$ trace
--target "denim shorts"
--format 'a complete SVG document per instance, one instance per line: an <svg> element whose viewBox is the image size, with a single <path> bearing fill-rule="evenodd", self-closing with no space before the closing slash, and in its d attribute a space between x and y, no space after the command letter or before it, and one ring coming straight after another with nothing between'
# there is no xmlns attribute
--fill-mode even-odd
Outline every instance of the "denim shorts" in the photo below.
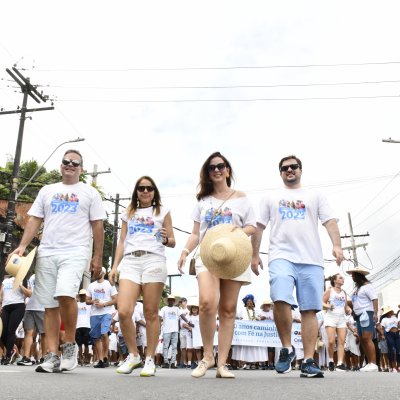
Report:
<svg viewBox="0 0 400 400"><path fill-rule="evenodd" d="M89 262L88 256L81 253L71 253L67 254L63 254L47 256L38 258L35 268L35 274L36 278L35 285L35 293L41 305L47 308L55 308L59 307L58 297L63 296L70 297L75 299L79 289L83 274Z"/></svg>
<svg viewBox="0 0 400 400"><path fill-rule="evenodd" d="M375 321L373 320L373 316L374 312L372 311L367 311L367 313L369 317L369 322L368 326L364 327L362 327L360 322L359 319L359 317L361 317L356 315L355 321L356 319L357 329L358 333L361 338L362 333L365 332L371 332L374 336L375 330Z"/></svg>
<svg viewBox="0 0 400 400"><path fill-rule="evenodd" d="M110 314L104 314L102 315L95 315L90 317L90 321L91 329L89 333L91 339L93 340L100 339L102 335L110 333L109 332L112 319L112 315Z"/></svg>
<svg viewBox="0 0 400 400"><path fill-rule="evenodd" d="M297 264L284 259L275 259L269 263L270 289L270 295L273 302L282 301L289 304L294 308L299 307L300 311L314 310L318 311L322 309L322 300L324 288L324 270L322 266L306 264ZM297 304L293 294L296 288Z"/></svg>
<svg viewBox="0 0 400 400"><path fill-rule="evenodd" d="M146 254L140 257L129 255L125 255L118 267L119 275L119 279L127 279L139 285L149 283L165 283L167 279L168 274L166 262L163 256L156 254Z"/></svg>

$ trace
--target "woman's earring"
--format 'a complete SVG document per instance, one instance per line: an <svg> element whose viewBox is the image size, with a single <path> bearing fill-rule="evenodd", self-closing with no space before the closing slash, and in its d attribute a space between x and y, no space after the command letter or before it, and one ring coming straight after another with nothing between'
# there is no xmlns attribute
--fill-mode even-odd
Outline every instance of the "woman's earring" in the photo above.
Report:
<svg viewBox="0 0 400 400"><path fill-rule="evenodd" d="M137 208L141 207L140 206L140 202L138 198L137 200Z"/></svg>
<svg viewBox="0 0 400 400"><path fill-rule="evenodd" d="M152 204L154 206L156 206L156 202L154 198Z"/></svg>

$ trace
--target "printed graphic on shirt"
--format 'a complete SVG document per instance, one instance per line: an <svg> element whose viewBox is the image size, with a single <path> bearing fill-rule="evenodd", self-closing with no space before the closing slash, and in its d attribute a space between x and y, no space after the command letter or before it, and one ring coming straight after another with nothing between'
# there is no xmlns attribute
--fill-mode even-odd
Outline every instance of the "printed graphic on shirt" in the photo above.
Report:
<svg viewBox="0 0 400 400"><path fill-rule="evenodd" d="M78 195L74 193L68 194L57 193L53 197L51 201L52 211L53 214L62 213L76 213L79 205L79 200Z"/></svg>
<svg viewBox="0 0 400 400"><path fill-rule="evenodd" d="M279 213L281 214L282 220L296 220L305 219L306 210L306 206L302 200L290 201L282 199L279 202Z"/></svg>
<svg viewBox="0 0 400 400"><path fill-rule="evenodd" d="M79 306L78 304L78 315L84 315L88 314L88 310L89 311L87 306L85 305Z"/></svg>
<svg viewBox="0 0 400 400"><path fill-rule="evenodd" d="M96 299L103 300L105 297L105 290L103 289L94 289L94 299Z"/></svg>
<svg viewBox="0 0 400 400"><path fill-rule="evenodd" d="M232 212L230 208L226 207L220 210L216 209L212 207L206 211L204 218L204 221L209 224L210 227L212 227L219 224L226 223L232 223Z"/></svg>
<svg viewBox="0 0 400 400"><path fill-rule="evenodd" d="M137 233L144 233L153 234L154 226L155 224L153 219L152 216L142 216L134 215L132 219L128 222L128 233L131 235Z"/></svg>
<svg viewBox="0 0 400 400"><path fill-rule="evenodd" d="M9 281L8 281L4 283L3 284L3 290L6 291L11 291L13 288L13 282Z"/></svg>
<svg viewBox="0 0 400 400"><path fill-rule="evenodd" d="M345 306L345 304L346 298L344 294L338 294L333 297L332 302L333 303L335 307L340 308Z"/></svg>

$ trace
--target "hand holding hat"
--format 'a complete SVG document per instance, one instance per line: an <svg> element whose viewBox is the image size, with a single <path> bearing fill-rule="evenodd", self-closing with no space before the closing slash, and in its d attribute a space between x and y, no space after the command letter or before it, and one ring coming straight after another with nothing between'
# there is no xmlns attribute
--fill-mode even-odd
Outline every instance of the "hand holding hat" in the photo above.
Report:
<svg viewBox="0 0 400 400"><path fill-rule="evenodd" d="M252 248L250 240L243 230L230 224L219 224L208 230L201 243L200 250L200 255L202 260L209 271L220 279L232 279L237 277L243 273L248 267L250 263L252 254Z"/></svg>
<svg viewBox="0 0 400 400"><path fill-rule="evenodd" d="M15 278L13 285L14 292L20 285L30 269L36 254L36 246L26 257L20 256L16 253L11 254L11 255L8 259L5 269L7 273Z"/></svg>

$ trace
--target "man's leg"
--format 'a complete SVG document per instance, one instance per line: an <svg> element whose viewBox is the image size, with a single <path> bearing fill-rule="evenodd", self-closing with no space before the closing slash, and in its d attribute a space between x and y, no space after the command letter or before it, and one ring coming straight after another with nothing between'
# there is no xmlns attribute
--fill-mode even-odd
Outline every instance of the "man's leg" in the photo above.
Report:
<svg viewBox="0 0 400 400"><path fill-rule="evenodd" d="M75 343L75 336L78 310L77 309L77 303L75 299L70 297L65 296L61 296L58 298L60 305L60 311L61 317L64 323L65 331L65 343Z"/></svg>
<svg viewBox="0 0 400 400"><path fill-rule="evenodd" d="M282 301L278 301L274 303L274 319L280 339L282 343L282 347L292 348L291 339L292 317L291 308L290 304L286 303Z"/></svg>
<svg viewBox="0 0 400 400"><path fill-rule="evenodd" d="M46 335L47 340L46 340L48 352L52 352L53 353L58 354L59 346L59 333L61 320L60 319L60 311L59 307L55 308L46 308L45 311L44 323Z"/></svg>
<svg viewBox="0 0 400 400"><path fill-rule="evenodd" d="M312 310L307 311L301 311L301 332L304 351L304 360L309 359L314 357L315 348L315 344L317 339L318 333L318 325L316 315L316 311Z"/></svg>

